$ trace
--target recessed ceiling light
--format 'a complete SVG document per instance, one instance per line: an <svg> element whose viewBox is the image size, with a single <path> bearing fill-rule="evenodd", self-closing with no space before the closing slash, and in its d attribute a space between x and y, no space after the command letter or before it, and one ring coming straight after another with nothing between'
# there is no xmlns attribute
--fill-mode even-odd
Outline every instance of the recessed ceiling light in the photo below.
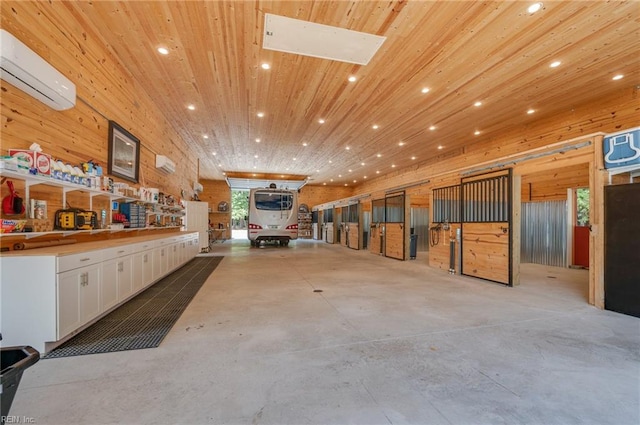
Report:
<svg viewBox="0 0 640 425"><path fill-rule="evenodd" d="M191 110L195 110L196 109L194 105L191 104L187 106L187 109Z"/></svg>
<svg viewBox="0 0 640 425"><path fill-rule="evenodd" d="M324 182L323 185L326 185L326 182Z"/></svg>
<svg viewBox="0 0 640 425"><path fill-rule="evenodd" d="M354 82L358 79L354 76L349 76L348 79L349 82Z"/></svg>
<svg viewBox="0 0 640 425"><path fill-rule="evenodd" d="M284 175L281 175L281 178L284 178Z"/></svg>
<svg viewBox="0 0 640 425"><path fill-rule="evenodd" d="M318 120L319 125L320 124L324 124L325 122L325 120L321 118L321 119Z"/></svg>
<svg viewBox="0 0 640 425"><path fill-rule="evenodd" d="M537 2L532 4L527 8L527 12L530 14L533 14L537 12L542 9L543 5L541 2Z"/></svg>
<svg viewBox="0 0 640 425"><path fill-rule="evenodd" d="M208 139L208 135L206 134L204 134L203 137L204 139Z"/></svg>
<svg viewBox="0 0 640 425"><path fill-rule="evenodd" d="M169 50L165 47L160 47L156 49L160 54L164 55L168 55L169 54Z"/></svg>
<svg viewBox="0 0 640 425"><path fill-rule="evenodd" d="M623 78L625 76L621 74L618 74L616 75L611 79L614 80L619 80Z"/></svg>
<svg viewBox="0 0 640 425"><path fill-rule="evenodd" d="M340 174L337 176L340 178L343 176Z"/></svg>
<svg viewBox="0 0 640 425"><path fill-rule="evenodd" d="M357 183L357 179L356 181L354 178L353 183Z"/></svg>
<svg viewBox="0 0 640 425"><path fill-rule="evenodd" d="M474 135L479 135L480 133L479 129L478 131L477 129L474 133Z"/></svg>
<svg viewBox="0 0 640 425"><path fill-rule="evenodd" d="M559 61L555 61L553 62L548 66L552 68L558 67L561 63L560 61Z"/></svg>
<svg viewBox="0 0 640 425"><path fill-rule="evenodd" d="M428 129L432 131L436 129L436 126L433 125L429 127L430 128Z"/></svg>
<svg viewBox="0 0 640 425"><path fill-rule="evenodd" d="M216 152L212 152L212 153L215 157L217 154Z"/></svg>
<svg viewBox="0 0 640 425"><path fill-rule="evenodd" d="M347 182L346 184L345 182L344 186L348 186Z"/></svg>
<svg viewBox="0 0 640 425"><path fill-rule="evenodd" d="M334 180L335 179L330 179L330 182L333 182Z"/></svg>
<svg viewBox="0 0 640 425"><path fill-rule="evenodd" d="M442 150L444 147L441 145L440 144L437 148L437 149Z"/></svg>
<svg viewBox="0 0 640 425"><path fill-rule="evenodd" d="M260 138L256 138L255 141L256 143L260 143L261 141L261 139Z"/></svg>
<svg viewBox="0 0 640 425"><path fill-rule="evenodd" d="M476 101L474 104L475 107L478 107L482 105L482 102L480 101Z"/></svg>
<svg viewBox="0 0 640 425"><path fill-rule="evenodd" d="M332 160L327 161L330 163L332 163Z"/></svg>
<svg viewBox="0 0 640 425"><path fill-rule="evenodd" d="M307 145L308 147L308 143L307 142L303 142L302 145L306 147Z"/></svg>
<svg viewBox="0 0 640 425"><path fill-rule="evenodd" d="M376 124L374 124L373 126L372 124L372 129L376 130L377 129L380 127Z"/></svg>
<svg viewBox="0 0 640 425"><path fill-rule="evenodd" d="M527 114L531 114L535 113L535 110L533 109L529 109L528 111L527 109Z"/></svg>
<svg viewBox="0 0 640 425"><path fill-rule="evenodd" d="M398 143L398 146L404 146L405 144L405 142L401 141Z"/></svg>
<svg viewBox="0 0 640 425"><path fill-rule="evenodd" d="M377 169L376 174L379 174L381 172L378 170Z"/></svg>
<svg viewBox="0 0 640 425"><path fill-rule="evenodd" d="M350 147L348 146L344 149L349 150L350 150Z"/></svg>
<svg viewBox="0 0 640 425"><path fill-rule="evenodd" d="M258 158L258 155L254 155L254 158Z"/></svg>
<svg viewBox="0 0 640 425"><path fill-rule="evenodd" d="M260 118L264 117L265 114L263 112L259 112L258 111L257 116Z"/></svg>
<svg viewBox="0 0 640 425"><path fill-rule="evenodd" d="M223 171L222 175L226 175L225 171L224 173Z"/></svg>
<svg viewBox="0 0 640 425"><path fill-rule="evenodd" d="M257 166L252 167L255 169L257 169ZM255 174L254 175L255 177Z"/></svg>
<svg viewBox="0 0 640 425"><path fill-rule="evenodd" d="M298 159L294 157L294 158L291 159L294 161L296 161Z"/></svg>
<svg viewBox="0 0 640 425"><path fill-rule="evenodd" d="M379 158L382 156L379 152L376 156Z"/></svg>
<svg viewBox="0 0 640 425"><path fill-rule="evenodd" d="M221 167L223 165L220 163L217 165Z"/></svg>
<svg viewBox="0 0 640 425"><path fill-rule="evenodd" d="M284 170L289 171L289 168L288 167Z"/></svg>
<svg viewBox="0 0 640 425"><path fill-rule="evenodd" d="M319 168L318 170L317 168L316 172L320 172Z"/></svg>
<svg viewBox="0 0 640 425"><path fill-rule="evenodd" d="M365 166L365 163L363 162L361 162L361 166Z"/></svg>
<svg viewBox="0 0 640 425"><path fill-rule="evenodd" d="M397 166L394 164L392 164L391 167L394 168Z"/></svg>
<svg viewBox="0 0 640 425"><path fill-rule="evenodd" d="M425 94L429 92L430 90L429 88L425 87L423 88L422 88L421 92Z"/></svg>
<svg viewBox="0 0 640 425"><path fill-rule="evenodd" d="M362 178L367 179L367 176L366 175Z"/></svg>
<svg viewBox="0 0 640 425"><path fill-rule="evenodd" d="M352 169L350 169L347 171L351 173L352 171Z"/></svg>
<svg viewBox="0 0 640 425"><path fill-rule="evenodd" d="M261 68L266 70L270 69L270 64L266 63L262 63L261 66Z"/></svg>
<svg viewBox="0 0 640 425"><path fill-rule="evenodd" d="M413 156L412 155L411 160L415 160L416 158L417 157Z"/></svg>

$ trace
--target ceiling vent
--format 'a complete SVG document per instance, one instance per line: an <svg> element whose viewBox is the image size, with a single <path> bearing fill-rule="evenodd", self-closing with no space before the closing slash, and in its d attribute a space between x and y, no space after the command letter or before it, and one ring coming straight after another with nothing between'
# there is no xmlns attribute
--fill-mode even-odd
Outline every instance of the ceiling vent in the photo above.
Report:
<svg viewBox="0 0 640 425"><path fill-rule="evenodd" d="M173 173L177 170L176 169L175 163L165 156L163 155L156 155L156 168L168 173Z"/></svg>
<svg viewBox="0 0 640 425"><path fill-rule="evenodd" d="M66 110L75 106L76 98L76 88L73 83L37 54L6 30L0 30L0 77L4 80L55 110Z"/></svg>
<svg viewBox="0 0 640 425"><path fill-rule="evenodd" d="M270 14L265 14L265 20L263 38L263 48L265 49L357 64L367 65L386 39L386 37L321 24Z"/></svg>

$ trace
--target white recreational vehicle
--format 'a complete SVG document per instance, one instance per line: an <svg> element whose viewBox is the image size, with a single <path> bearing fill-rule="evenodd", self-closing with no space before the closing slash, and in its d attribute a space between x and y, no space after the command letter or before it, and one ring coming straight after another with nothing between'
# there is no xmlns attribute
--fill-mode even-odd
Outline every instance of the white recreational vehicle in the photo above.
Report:
<svg viewBox="0 0 640 425"><path fill-rule="evenodd" d="M249 200L249 212L248 237L252 246L259 246L262 241L277 241L280 245L285 246L289 244L290 240L295 240L298 236L298 219L297 214L298 210L297 191L277 189L273 183L269 188L250 189Z"/></svg>

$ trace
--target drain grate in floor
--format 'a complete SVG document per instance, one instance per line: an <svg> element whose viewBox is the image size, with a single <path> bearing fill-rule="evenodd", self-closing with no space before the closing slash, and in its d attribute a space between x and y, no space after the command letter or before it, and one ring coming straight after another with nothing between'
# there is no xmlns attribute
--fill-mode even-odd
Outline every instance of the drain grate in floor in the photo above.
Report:
<svg viewBox="0 0 640 425"><path fill-rule="evenodd" d="M197 257L167 276L68 341L45 355L43 359L158 347L161 342L209 276L224 257Z"/></svg>

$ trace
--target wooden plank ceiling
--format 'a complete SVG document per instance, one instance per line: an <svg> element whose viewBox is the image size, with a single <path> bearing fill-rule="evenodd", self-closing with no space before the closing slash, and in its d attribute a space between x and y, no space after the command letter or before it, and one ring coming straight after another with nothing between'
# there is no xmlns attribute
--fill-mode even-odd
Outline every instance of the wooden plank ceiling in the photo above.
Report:
<svg viewBox="0 0 640 425"><path fill-rule="evenodd" d="M474 1L257 1L123 1L66 2L66 6L85 22L90 35L102 38L134 79L149 94L179 134L200 152L200 178L224 179L224 173L297 176L310 177L310 184L352 185L428 160L439 154L495 137L506 129L525 125L640 83L639 7L636 1L548 1L535 15L527 12L530 2ZM388 37L368 65L364 66L262 49L264 17L267 13L355 30ZM162 45L170 51L165 57L155 50ZM562 62L556 69L548 66L556 60ZM625 75L621 80L611 80L617 73ZM346 81L351 75L358 77L356 82ZM267 63L272 67L265 71L260 64Z"/></svg>

